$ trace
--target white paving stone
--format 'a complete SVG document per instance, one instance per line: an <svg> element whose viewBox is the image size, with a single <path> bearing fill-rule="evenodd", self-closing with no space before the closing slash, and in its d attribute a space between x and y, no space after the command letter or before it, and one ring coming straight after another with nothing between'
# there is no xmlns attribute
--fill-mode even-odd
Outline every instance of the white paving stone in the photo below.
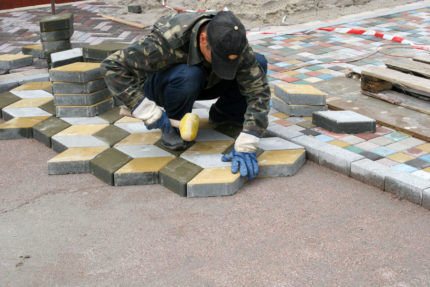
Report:
<svg viewBox="0 0 430 287"><path fill-rule="evenodd" d="M53 95L50 93L43 90L23 90L13 91L12 89L11 93L23 99L28 98L53 98Z"/></svg>
<svg viewBox="0 0 430 287"><path fill-rule="evenodd" d="M115 146L115 149L119 150L124 153L133 158L142 158L157 157L161 157L172 156L172 154L154 145L123 145L119 146Z"/></svg>

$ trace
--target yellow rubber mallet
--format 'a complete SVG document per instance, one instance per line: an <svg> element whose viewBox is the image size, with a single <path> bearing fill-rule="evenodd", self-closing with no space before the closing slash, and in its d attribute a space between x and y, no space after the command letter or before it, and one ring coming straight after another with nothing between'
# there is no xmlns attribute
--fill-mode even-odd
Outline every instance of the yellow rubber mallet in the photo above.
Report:
<svg viewBox="0 0 430 287"><path fill-rule="evenodd" d="M198 132L199 122L199 118L196 114L190 113L186 113L182 119L180 121L172 119L168 119L173 127L179 128L181 138L185 141L193 141L196 137ZM131 113L128 109L121 107L120 110L119 114L123 116L126 116L133 117Z"/></svg>

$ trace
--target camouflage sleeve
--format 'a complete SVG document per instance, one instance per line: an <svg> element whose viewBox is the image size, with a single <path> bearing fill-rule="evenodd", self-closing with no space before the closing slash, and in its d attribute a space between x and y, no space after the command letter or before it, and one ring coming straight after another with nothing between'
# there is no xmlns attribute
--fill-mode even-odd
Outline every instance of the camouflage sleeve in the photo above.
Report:
<svg viewBox="0 0 430 287"><path fill-rule="evenodd" d="M149 75L162 70L168 67L171 54L171 50L165 41L153 34L149 34L146 38L131 45L123 50L118 51L107 58L102 62L101 66L105 74L105 81L109 89L116 99L120 101L132 110L145 96L143 90L144 83Z"/></svg>
<svg viewBox="0 0 430 287"><path fill-rule="evenodd" d="M254 135L259 136L265 131L268 125L268 115L270 108L270 89L268 84L266 75L258 63L252 50L248 45L245 51L241 56L240 63L236 78L239 84L241 94L246 95L247 105L247 109L244 116L245 118L243 130L248 132Z"/></svg>

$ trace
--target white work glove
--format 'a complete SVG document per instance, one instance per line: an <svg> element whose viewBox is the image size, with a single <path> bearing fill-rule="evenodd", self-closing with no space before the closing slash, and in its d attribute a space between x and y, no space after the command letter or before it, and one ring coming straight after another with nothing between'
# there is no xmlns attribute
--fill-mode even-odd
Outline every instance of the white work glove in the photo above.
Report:
<svg viewBox="0 0 430 287"><path fill-rule="evenodd" d="M259 142L259 137L249 134L245 132L241 132L237 139L236 139L234 147L237 152L241 152L245 153L256 152Z"/></svg>
<svg viewBox="0 0 430 287"><path fill-rule="evenodd" d="M155 102L150 100L146 98L144 98L144 99L132 112L132 116L139 119L143 120L146 125L151 125L157 122L162 116L162 110Z"/></svg>

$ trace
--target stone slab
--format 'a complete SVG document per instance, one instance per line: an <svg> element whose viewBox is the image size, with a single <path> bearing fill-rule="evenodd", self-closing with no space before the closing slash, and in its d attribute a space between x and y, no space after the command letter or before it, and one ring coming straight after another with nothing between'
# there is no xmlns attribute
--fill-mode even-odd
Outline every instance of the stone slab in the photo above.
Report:
<svg viewBox="0 0 430 287"><path fill-rule="evenodd" d="M123 117L119 113L119 108L117 107L112 107L114 108L106 112L99 115L99 117L103 119L112 124L119 120L119 119Z"/></svg>
<svg viewBox="0 0 430 287"><path fill-rule="evenodd" d="M18 86L28 82L34 82L49 81L49 74L47 69L35 69L31 70L22 72L3 75L0 75L0 92L8 91Z"/></svg>
<svg viewBox="0 0 430 287"><path fill-rule="evenodd" d="M176 158L167 165L160 170L159 177L161 185L178 194L183 197L187 196L187 183L203 170L202 168L185 160L181 158Z"/></svg>
<svg viewBox="0 0 430 287"><path fill-rule="evenodd" d="M86 94L54 94L54 104L57 106L91 106L96 104L102 101L111 96L110 92L106 87L105 89L99 90L92 93Z"/></svg>
<svg viewBox="0 0 430 287"><path fill-rule="evenodd" d="M425 189L423 192L423 196L422 205L423 207L430 210L430 187L429 189Z"/></svg>
<svg viewBox="0 0 430 287"><path fill-rule="evenodd" d="M47 32L40 32L40 38L42 42L50 41L69 40L72 36L74 32L74 30L72 26L71 28L62 30L58 30Z"/></svg>
<svg viewBox="0 0 430 287"><path fill-rule="evenodd" d="M2 110L2 116L5 121L12 120L10 119L17 118L34 117L49 116L47 117L52 116L52 114L45 111L38 107L22 108L11 108L7 107L3 109Z"/></svg>
<svg viewBox="0 0 430 287"><path fill-rule="evenodd" d="M23 138L29 138L33 137L33 127L37 124L47 119L49 117L28 117L26 118L16 118L5 122L0 124L0 140L12 139Z"/></svg>
<svg viewBox="0 0 430 287"><path fill-rule="evenodd" d="M56 106L56 113L57 117L92 117L100 114L112 109L113 105L113 99L114 98L110 97L96 104L89 106Z"/></svg>
<svg viewBox="0 0 430 287"><path fill-rule="evenodd" d="M317 105L322 106L326 105L326 96L328 95L321 91L310 85L301 85L295 84L284 83L280 84L276 84L274 90L275 95L281 99L286 103L290 105Z"/></svg>
<svg viewBox="0 0 430 287"><path fill-rule="evenodd" d="M303 136L296 137L290 140L292 141L292 142L304 147L306 149L306 153L307 159L308 159L317 163L319 163L319 159L320 153L319 155L320 146L324 147L328 145L327 143L324 143L318 140L313 137L305 135L301 135Z"/></svg>
<svg viewBox="0 0 430 287"><path fill-rule="evenodd" d="M56 134L69 127L71 125L56 117L51 117L37 124L33 127L33 138L34 138L49 147L51 147L51 138Z"/></svg>
<svg viewBox="0 0 430 287"><path fill-rule="evenodd" d="M61 40L57 41L50 41L42 42L42 46L45 53L50 54L54 52L66 50L68 50L72 48L72 46L69 40ZM49 56L48 59L50 59Z"/></svg>
<svg viewBox="0 0 430 287"><path fill-rule="evenodd" d="M235 174L231 173L231 167L221 167L219 168L208 168L204 169L191 180L187 183L187 197L202 197L225 196L229 196L235 194L243 185L246 181L245 177L241 177L239 173Z"/></svg>
<svg viewBox="0 0 430 287"><path fill-rule="evenodd" d="M46 59L46 55L41 44L37 44L35 45L31 45L23 46L21 49L22 53L25 55L30 55L34 57L34 58L45 59Z"/></svg>
<svg viewBox="0 0 430 287"><path fill-rule="evenodd" d="M300 131L283 126L273 122L270 122L266 130L266 134L270 135L271 136L279 137L285 139L290 140L296 137L302 136L304 135Z"/></svg>
<svg viewBox="0 0 430 287"><path fill-rule="evenodd" d="M126 48L126 47L130 45L126 43L110 42L106 42L99 44L95 45L91 45L83 47L83 53L85 60L89 60L96 61L100 62L113 53L119 50Z"/></svg>
<svg viewBox="0 0 430 287"><path fill-rule="evenodd" d="M312 116L313 113L317 111L323 111L327 110L327 106L321 105L322 106L304 105L290 105L272 96L272 101L273 107L277 110L290 116L304 117L308 117Z"/></svg>
<svg viewBox="0 0 430 287"><path fill-rule="evenodd" d="M212 129L199 129L197 135L195 139L196 142L217 141L220 141L233 140L233 138Z"/></svg>
<svg viewBox="0 0 430 287"><path fill-rule="evenodd" d="M100 154L90 161L90 169L91 173L103 181L111 185L114 185L114 173L123 166L129 162L131 158L125 154L113 148L109 148Z"/></svg>
<svg viewBox="0 0 430 287"><path fill-rule="evenodd" d="M126 8L128 8L128 12L132 13L136 13L138 14L142 13L142 6L140 5L130 5Z"/></svg>
<svg viewBox="0 0 430 287"><path fill-rule="evenodd" d="M372 160L365 158L351 163L351 177L356 179L364 183L377 187L383 191L385 187L385 178L392 170L388 167Z"/></svg>
<svg viewBox="0 0 430 287"><path fill-rule="evenodd" d="M105 82L103 78L102 78L84 83L80 83L58 82L53 82L52 86L54 95L55 94L87 94L95 92L106 88L107 87Z"/></svg>
<svg viewBox="0 0 430 287"><path fill-rule="evenodd" d="M313 113L312 123L318 126L333 132L338 133L353 133L372 132L376 132L376 122L375 120L352 111L321 111Z"/></svg>
<svg viewBox="0 0 430 287"><path fill-rule="evenodd" d="M319 164L325 166L329 168L344 174L350 177L351 169L351 164L356 161L363 159L365 158L360 155L355 153L336 146L331 145L326 143L325 145L321 145L318 147L319 151L318 150Z"/></svg>
<svg viewBox="0 0 430 287"><path fill-rule="evenodd" d="M17 87L11 90L11 92L22 91L31 91L38 90L38 91L42 90L52 95L52 83L49 81L42 81L40 82L28 82Z"/></svg>
<svg viewBox="0 0 430 287"><path fill-rule="evenodd" d="M13 94L21 98L22 99L27 99L46 98L53 98L53 95L45 90L33 89L35 90L20 90L14 89L10 91Z"/></svg>
<svg viewBox="0 0 430 287"><path fill-rule="evenodd" d="M84 135L70 136L54 135L51 139L51 146L53 150L59 153L69 148L82 147L91 147L106 146L110 146L105 142L97 138L92 135Z"/></svg>
<svg viewBox="0 0 430 287"><path fill-rule="evenodd" d="M109 126L99 131L93 135L95 137L109 144L109 146L112 146L128 136L129 134L128 132L124 131L124 130L112 125L109 125Z"/></svg>
<svg viewBox="0 0 430 287"><path fill-rule="evenodd" d="M51 69L49 72L50 78L52 82L65 82L84 83L92 81L98 79L102 78L102 72L100 67L100 63L92 63L79 62Z"/></svg>
<svg viewBox="0 0 430 287"><path fill-rule="evenodd" d="M33 61L33 57L31 55L13 54L4 54L0 55L0 70L10 70L19 68L32 65Z"/></svg>
<svg viewBox="0 0 430 287"><path fill-rule="evenodd" d="M126 154L132 158L137 158L158 157L164 157L173 155L171 153L156 146L157 145L116 145L115 148Z"/></svg>
<svg viewBox="0 0 430 287"><path fill-rule="evenodd" d="M5 92L0 94L0 117L2 117L2 109L20 100L21 100L21 98L9 92Z"/></svg>
<svg viewBox="0 0 430 287"><path fill-rule="evenodd" d="M77 62L83 62L82 49L83 48L76 48L72 49L59 52L51 53L50 55L51 63L51 67L54 67L53 68L62 66Z"/></svg>
<svg viewBox="0 0 430 287"><path fill-rule="evenodd" d="M430 188L430 181L423 179L417 177L408 173L393 170L391 173L386 176L385 185L385 190L394 194L402 199L405 198L410 201L417 204L421 205L423 202L423 191Z"/></svg>
<svg viewBox="0 0 430 287"><path fill-rule="evenodd" d="M267 177L272 177L291 176L296 174L306 161L306 155L305 151L302 147L301 149L287 150L272 150L263 152L258 158L259 170L258 176Z"/></svg>
<svg viewBox="0 0 430 287"><path fill-rule="evenodd" d="M181 157L190 162L203 168L211 168L226 167L231 166L231 162L225 162L221 161L223 154L219 153L220 154L204 154L200 155L186 154L182 154Z"/></svg>
<svg viewBox="0 0 430 287"><path fill-rule="evenodd" d="M63 13L65 14L61 14L46 16L41 19L39 23L41 33L42 32L48 32L67 29L72 29L73 27L74 18L72 13Z"/></svg>
<svg viewBox="0 0 430 287"><path fill-rule="evenodd" d="M94 116L96 117L74 117L60 118L64 121L70 124L71 125L101 125L99 124L106 125L110 123L106 120L98 116Z"/></svg>
<svg viewBox="0 0 430 287"><path fill-rule="evenodd" d="M280 150L289 150L302 149L303 147L292 142L278 137L268 137L266 138L261 138L259 142L259 148L265 151Z"/></svg>

